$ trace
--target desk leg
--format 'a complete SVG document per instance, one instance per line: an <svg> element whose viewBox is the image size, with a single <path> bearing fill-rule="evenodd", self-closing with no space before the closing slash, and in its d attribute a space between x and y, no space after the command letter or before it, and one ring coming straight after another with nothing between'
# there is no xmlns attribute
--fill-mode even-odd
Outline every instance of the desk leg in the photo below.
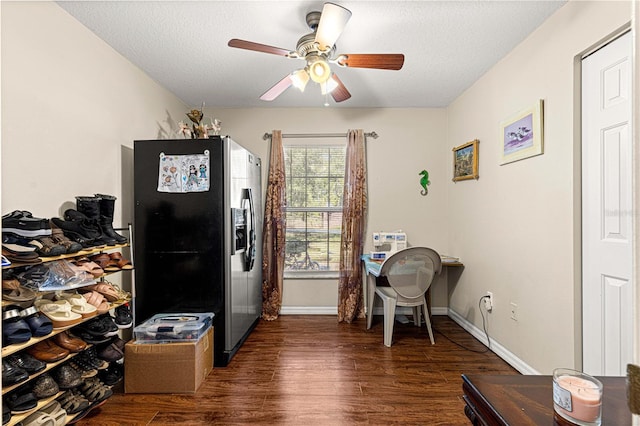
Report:
<svg viewBox="0 0 640 426"><path fill-rule="evenodd" d="M367 329L371 328L373 316L373 310L375 294L376 286L376 277L371 274L366 274L367 290Z"/></svg>

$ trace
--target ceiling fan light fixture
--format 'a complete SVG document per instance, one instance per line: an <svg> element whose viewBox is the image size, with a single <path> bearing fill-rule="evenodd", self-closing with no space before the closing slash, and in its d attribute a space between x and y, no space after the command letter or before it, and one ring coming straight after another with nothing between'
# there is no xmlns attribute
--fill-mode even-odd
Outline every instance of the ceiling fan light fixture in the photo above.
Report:
<svg viewBox="0 0 640 426"><path fill-rule="evenodd" d="M309 74L311 79L315 82L320 84L326 82L330 78L331 74L331 70L329 65L327 61L323 59L318 59L309 63Z"/></svg>
<svg viewBox="0 0 640 426"><path fill-rule="evenodd" d="M290 76L291 81L293 86L303 92L309 80L309 75L305 69L300 69L293 72Z"/></svg>
<svg viewBox="0 0 640 426"><path fill-rule="evenodd" d="M315 41L320 51L325 52L332 48L344 29L351 16L351 12L347 9L334 3L325 3L318 25Z"/></svg>
<svg viewBox="0 0 640 426"><path fill-rule="evenodd" d="M291 86L297 87L300 91L304 91L310 80L320 85L327 105L329 96L337 103L343 102L351 98L351 94L337 75L332 73L330 63L341 67L378 69L383 70L400 70L404 63L404 54L372 54L344 53L336 55L336 41L340 36L351 16L351 12L347 9L336 4L328 2L324 4L322 12L316 11L309 12L306 17L307 24L313 32L302 36L298 41L295 51L239 39L231 39L228 43L229 47L243 49L291 58L301 59L305 61L306 65L303 69L299 69L287 74L259 98L268 102L275 99Z"/></svg>

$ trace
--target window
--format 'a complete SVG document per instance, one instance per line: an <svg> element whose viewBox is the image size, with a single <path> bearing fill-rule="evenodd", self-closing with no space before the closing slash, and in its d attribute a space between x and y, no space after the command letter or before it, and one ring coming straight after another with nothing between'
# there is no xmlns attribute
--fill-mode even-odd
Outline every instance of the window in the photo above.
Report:
<svg viewBox="0 0 640 426"><path fill-rule="evenodd" d="M287 208L286 213L285 273L289 276L298 275L307 276L339 271L342 212L342 201L344 185L345 159L346 145L285 145L286 189Z"/></svg>

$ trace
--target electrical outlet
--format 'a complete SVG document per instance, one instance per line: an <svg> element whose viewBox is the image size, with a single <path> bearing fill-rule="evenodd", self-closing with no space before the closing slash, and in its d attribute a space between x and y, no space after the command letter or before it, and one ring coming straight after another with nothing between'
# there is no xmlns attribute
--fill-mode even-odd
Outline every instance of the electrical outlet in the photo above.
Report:
<svg viewBox="0 0 640 426"><path fill-rule="evenodd" d="M511 319L517 322L518 320L517 313L517 309L518 305L516 303L512 302L510 303L511 307Z"/></svg>
<svg viewBox="0 0 640 426"><path fill-rule="evenodd" d="M485 308L487 312L491 312L494 306L493 296L492 292L487 291L487 292L484 299L483 298Z"/></svg>

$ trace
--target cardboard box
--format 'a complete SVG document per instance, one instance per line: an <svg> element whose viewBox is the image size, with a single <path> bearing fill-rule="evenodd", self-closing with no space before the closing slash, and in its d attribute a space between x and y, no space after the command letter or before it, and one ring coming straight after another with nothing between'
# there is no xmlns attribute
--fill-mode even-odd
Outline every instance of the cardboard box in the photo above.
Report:
<svg viewBox="0 0 640 426"><path fill-rule="evenodd" d="M125 345L125 393L195 393L213 368L213 326L197 341L160 344L150 344L130 342Z"/></svg>

